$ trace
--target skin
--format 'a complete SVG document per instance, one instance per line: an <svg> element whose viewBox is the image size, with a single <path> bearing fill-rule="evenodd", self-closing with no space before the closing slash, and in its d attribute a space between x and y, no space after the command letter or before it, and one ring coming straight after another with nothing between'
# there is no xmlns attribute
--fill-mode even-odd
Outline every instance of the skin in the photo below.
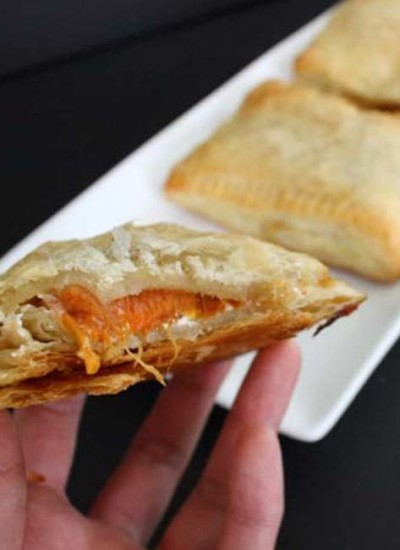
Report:
<svg viewBox="0 0 400 550"><path fill-rule="evenodd" d="M0 413L0 546L11 550L91 550L138 550L144 548L167 506L193 451L213 405L215 395L230 366L228 362L206 366L193 373L177 376L162 393L122 461L98 496L88 517L84 516L70 505L64 490L73 457L83 398L20 410L11 415L5 410ZM158 546L159 550L233 550L247 548L267 550L274 548L284 508L282 463L277 431L294 387L300 362L297 346L292 342L286 342L260 352L254 362L226 421L203 473L194 490L170 524Z"/></svg>

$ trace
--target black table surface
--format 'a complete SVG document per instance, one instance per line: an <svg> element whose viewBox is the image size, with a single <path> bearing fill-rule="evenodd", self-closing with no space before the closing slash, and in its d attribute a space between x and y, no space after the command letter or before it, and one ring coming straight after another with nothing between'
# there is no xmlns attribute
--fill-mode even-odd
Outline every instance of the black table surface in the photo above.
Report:
<svg viewBox="0 0 400 550"><path fill-rule="evenodd" d="M257 3L159 31L148 36L125 41L4 78L0 82L0 129L2 136L0 155L2 200L0 222L1 241L0 252L4 252L131 151L257 56L328 6L332 2L287 0L283 2ZM282 437L286 479L286 512L278 544L280 550L400 549L400 395L399 344L385 359L333 431L320 443L306 444ZM69 484L70 499L84 511L122 454L160 391L156 384L146 384L115 396L89 399L83 417L75 463ZM226 415L223 409L215 407L192 462L181 483L170 514L192 488L215 441Z"/></svg>

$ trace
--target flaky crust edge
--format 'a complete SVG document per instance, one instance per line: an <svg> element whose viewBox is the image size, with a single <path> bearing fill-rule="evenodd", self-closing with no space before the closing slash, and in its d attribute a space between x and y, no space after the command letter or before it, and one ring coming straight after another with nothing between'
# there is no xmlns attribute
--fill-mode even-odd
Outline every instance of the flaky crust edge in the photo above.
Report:
<svg viewBox="0 0 400 550"><path fill-rule="evenodd" d="M241 321L228 328L222 328L204 336L195 341L183 341L178 343L178 348L170 341L159 342L144 351L140 360L153 366L162 374L175 373L194 370L209 362L231 357L256 349L267 347L281 340L293 337L300 331L318 323L336 319L353 311L364 298L360 297L336 303L332 300L314 305L315 311L277 312ZM86 375L83 363L77 359L76 354L60 352L53 348L51 351L21 356L21 361L30 361L33 367L39 361L42 374L49 368L48 374L25 380L21 382L0 388L0 408L17 408L64 399L83 392L92 395L115 394L137 383L153 379L153 375L135 361L101 367L96 375ZM58 368L54 371L54 364L59 364Z"/></svg>
<svg viewBox="0 0 400 550"><path fill-rule="evenodd" d="M261 239L270 240L280 245L315 256L332 266L344 268L379 282L394 282L400 277L400 250L394 237L391 225L385 218L384 213L368 212L360 208L344 209L339 203L335 206L330 203L329 220L321 220L321 213L325 208L314 194L306 197L280 192L277 185L264 210L249 204L245 196L219 196L214 182L204 182L200 195L191 175L186 169L185 163L193 156L201 154L202 149L207 147L212 137L201 144L173 168L164 186L165 195L172 201L207 218L223 224L227 228L245 233ZM365 264L360 260L348 257L348 262L340 253L336 255L334 251L336 244L327 242L324 250L320 253L307 245L306 234L300 235L297 226L298 222L307 221L308 218L313 220L312 232L319 231L323 236L325 228L331 231L336 228L340 231L336 238L351 239L358 242L360 250L372 250L374 257L366 258ZM248 93L234 118L255 110L267 98L283 99L289 95L313 94L317 97L322 92L302 83L290 84L276 80L270 80L260 84ZM265 222L267 215L273 219L275 211L279 213L288 230L293 224L292 243L281 240L278 235L279 222L270 224ZM380 119L381 123L391 126L399 124L399 119L386 113L374 112L369 115ZM348 110L360 109L343 96L328 96L329 100ZM298 236L302 244L296 243Z"/></svg>
<svg viewBox="0 0 400 550"><path fill-rule="evenodd" d="M122 241L131 233L139 239L125 248L117 260L110 249L115 237L112 232L88 240L44 244L0 278L0 303L11 304L26 298L25 283L28 284L29 296L36 295L44 279L47 288L57 284L66 268L69 274L72 266L83 281L90 281L93 264L97 278L107 277L110 270L113 275L107 283L111 290L116 286L120 292L116 268L126 264L126 253L141 247L145 241L144 236L151 237L144 250L158 252L158 246L164 247L166 241L152 241L153 237L169 234L172 243L178 246L176 255L197 253L208 259L213 255L219 257L232 269L233 277L222 289L223 293L234 292L234 297L238 297L241 291L255 307L244 317L238 316L230 326L223 326L192 340L171 341L167 339L145 347L139 361L125 355L113 359L112 364L102 365L96 375L86 375L83 362L77 357L75 349L68 348L65 343L37 346L27 346L10 354L9 359L3 357L2 368L7 368L8 361L16 373L19 367L24 370L18 378L0 386L0 408L19 407L56 400L82 392L96 395L115 393L136 383L153 377L151 371L145 369L141 363L152 366L162 373L194 368L204 362L232 356L267 346L276 341L294 336L298 331L349 314L365 297L347 285L332 278L323 264L302 254L294 254L275 246L260 242L245 236L203 233L165 224L145 227L123 226ZM197 282L199 277L206 290L209 279L219 274L201 265L190 276L185 289L198 291L202 288ZM153 284L164 289L163 276L166 268L161 257L157 256L160 269ZM182 277L172 278L171 287L182 288ZM243 288L234 282L239 272L244 278ZM114 260L111 264L95 263L98 252L102 261ZM213 294L219 296L219 285L213 287ZM246 279L246 269L255 276ZM140 282L147 280L140 274ZM18 285L23 280L23 289Z"/></svg>

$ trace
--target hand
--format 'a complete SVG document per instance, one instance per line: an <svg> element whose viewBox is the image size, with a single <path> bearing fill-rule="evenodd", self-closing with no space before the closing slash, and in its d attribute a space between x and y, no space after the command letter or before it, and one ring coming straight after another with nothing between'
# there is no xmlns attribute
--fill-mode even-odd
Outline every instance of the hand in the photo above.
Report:
<svg viewBox="0 0 400 550"><path fill-rule="evenodd" d="M228 362L203 367L197 371L177 376L162 393L152 412L144 423L127 454L98 497L88 518L82 515L67 501L64 490L73 455L77 429L83 402L82 398L18 411L11 415L5 411L0 412L0 548L10 550L138 550L145 546L167 506L198 439L212 406L215 394L229 368ZM207 465L195 489L167 529L159 545L160 550L200 550L273 549L283 512L283 475L277 430L293 389L299 364L297 348L293 342L286 342L259 353L249 372L234 406L227 419Z"/></svg>

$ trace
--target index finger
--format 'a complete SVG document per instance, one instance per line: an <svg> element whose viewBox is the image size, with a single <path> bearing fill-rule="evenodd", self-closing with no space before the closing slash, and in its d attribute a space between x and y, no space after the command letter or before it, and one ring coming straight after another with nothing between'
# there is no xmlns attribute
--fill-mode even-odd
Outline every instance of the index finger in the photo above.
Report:
<svg viewBox="0 0 400 550"><path fill-rule="evenodd" d="M57 490L63 491L68 477L74 454L79 423L84 402L84 396L80 395L66 400L34 406L16 411L15 418L18 433L20 437L25 459L25 464L28 475L38 476Z"/></svg>
<svg viewBox="0 0 400 550"><path fill-rule="evenodd" d="M240 437L232 462L227 509L222 528L221 537L217 546L219 550L240 550L248 547L254 550L274 550L283 512L283 476L281 455L277 433L266 425L257 425L245 431Z"/></svg>
<svg viewBox="0 0 400 550"><path fill-rule="evenodd" d="M10 414L6 411L0 411L0 532L1 548L6 548L13 549L22 547L23 542L25 519L25 509L27 488L25 476L25 471L22 453L17 436L13 420Z"/></svg>
<svg viewBox="0 0 400 550"><path fill-rule="evenodd" d="M283 342L260 352L252 364L224 426L207 465L196 487L165 533L161 547L181 549L192 548L214 548L227 510L229 494L229 471L239 436L256 424L263 425L274 432L278 429L282 417L285 411L297 378L300 362L299 352L295 342ZM196 539L196 547L192 544Z"/></svg>
<svg viewBox="0 0 400 550"><path fill-rule="evenodd" d="M168 387L164 389L153 410L142 426L125 458L110 479L95 503L92 514L96 518L121 529L130 530L140 542L145 542L161 518L172 496L178 482L188 462L213 405L215 394L230 367L230 361L205 365L175 377Z"/></svg>

